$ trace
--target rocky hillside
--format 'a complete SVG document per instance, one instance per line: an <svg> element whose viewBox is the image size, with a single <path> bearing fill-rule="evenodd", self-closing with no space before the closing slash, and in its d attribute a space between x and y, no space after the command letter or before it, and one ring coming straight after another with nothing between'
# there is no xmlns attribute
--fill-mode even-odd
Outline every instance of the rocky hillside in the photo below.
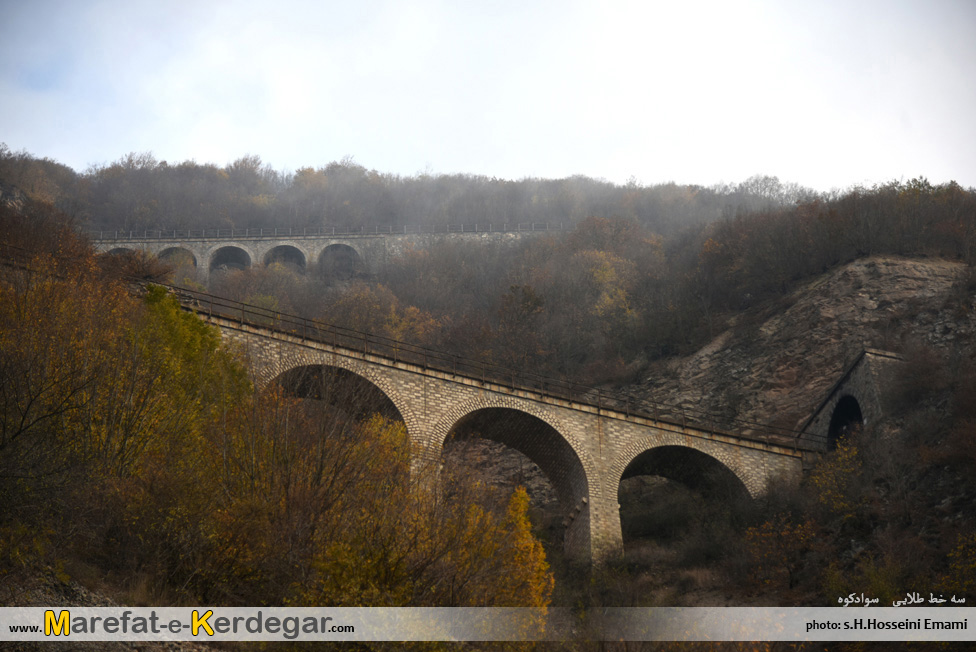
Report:
<svg viewBox="0 0 976 652"><path fill-rule="evenodd" d="M973 335L976 330L976 280L963 264L939 259L906 259L894 257L871 257L852 262L800 286L791 295L728 319L727 328L695 354L658 363L631 392L637 398L713 413L731 429L742 431L742 425L733 423L733 419L793 429L803 423L855 356L865 347L897 351L927 346L940 356L961 345L972 354Z"/></svg>
<svg viewBox="0 0 976 652"><path fill-rule="evenodd" d="M629 391L636 400L648 400L716 415L718 423L732 432L748 433L750 426L742 421L791 429L799 429L863 347L900 351L928 347L937 355L947 356L958 347L974 355L976 283L964 264L937 259L908 259L893 257L873 257L856 261L806 283L786 297L729 318L726 329L694 354L661 362ZM525 485L535 507L558 511L553 490L538 467L518 452L489 441L474 439L453 443L447 452L447 465L460 464L475 472L487 485L502 489Z"/></svg>

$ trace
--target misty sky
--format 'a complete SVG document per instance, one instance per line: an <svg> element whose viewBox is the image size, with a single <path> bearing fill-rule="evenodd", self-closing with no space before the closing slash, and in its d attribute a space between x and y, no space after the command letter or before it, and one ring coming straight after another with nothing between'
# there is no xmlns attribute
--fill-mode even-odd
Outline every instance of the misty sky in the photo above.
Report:
<svg viewBox="0 0 976 652"><path fill-rule="evenodd" d="M405 175L460 172L510 178L585 175L622 183L633 177L644 184L737 182L759 172L823 190L920 176L976 187L976 2L965 0L806 1L626 2L437 1L185 2L0 0L0 142L83 169L90 164L106 164L130 152L152 151L160 160L226 164L245 154L257 154L278 170L317 166L349 156L368 168Z"/></svg>

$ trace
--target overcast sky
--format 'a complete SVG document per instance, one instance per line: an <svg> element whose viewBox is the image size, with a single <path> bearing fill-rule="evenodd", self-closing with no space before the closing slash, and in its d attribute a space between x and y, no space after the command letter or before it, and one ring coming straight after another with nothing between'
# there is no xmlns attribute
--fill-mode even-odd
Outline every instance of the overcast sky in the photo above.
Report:
<svg viewBox="0 0 976 652"><path fill-rule="evenodd" d="M150 151L162 160L225 164L245 154L256 154L277 169L316 168L349 155L368 168L405 175L460 172L508 178L586 175L618 182L709 184L740 181L758 172L823 190L919 176L976 187L976 2L969 0L792 1L628 2L422 0L285 2L0 0L0 142L83 169L111 162L130 152Z"/></svg>

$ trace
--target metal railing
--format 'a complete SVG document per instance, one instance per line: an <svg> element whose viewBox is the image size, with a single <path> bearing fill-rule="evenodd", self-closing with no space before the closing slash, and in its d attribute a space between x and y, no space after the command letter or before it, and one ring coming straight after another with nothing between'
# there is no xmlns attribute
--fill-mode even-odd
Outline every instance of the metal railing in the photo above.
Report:
<svg viewBox="0 0 976 652"><path fill-rule="evenodd" d="M704 411L670 406L648 400L638 400L571 381L556 379L461 356L374 334L285 313L193 290L158 283L174 294L183 307L203 315L234 321L240 324L265 328L274 332L347 350L358 355L384 358L394 365L408 364L477 381L484 385L493 384L514 391L532 392L544 397L584 404L599 410L611 410L625 415L655 420L682 427L689 427L716 435L797 449L798 441L796 431L739 419L724 419ZM732 434L718 423L718 419L751 432L747 434Z"/></svg>
<svg viewBox="0 0 976 652"><path fill-rule="evenodd" d="M354 227L334 227L241 228L206 229L104 230L88 232L88 237L95 241L120 241L218 239L252 239L277 237L304 238L343 236L360 236L461 233L466 234L495 233L521 233L563 231L567 228L564 222L546 222L542 223L525 223L438 225L378 225Z"/></svg>

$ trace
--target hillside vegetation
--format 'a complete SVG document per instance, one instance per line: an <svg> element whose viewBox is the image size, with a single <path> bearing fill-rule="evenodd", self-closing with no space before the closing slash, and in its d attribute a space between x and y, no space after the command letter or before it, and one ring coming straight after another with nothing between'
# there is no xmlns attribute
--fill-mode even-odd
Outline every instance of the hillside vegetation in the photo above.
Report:
<svg viewBox="0 0 976 652"><path fill-rule="evenodd" d="M52 203L86 228L96 230L293 228L331 226L346 228L382 226L442 227L449 225L540 223L564 223L569 226L591 215L617 216L638 221L656 231L667 232L741 212L792 203L814 195L810 190L766 176L757 176L741 183L710 187L663 184L646 187L633 183L622 186L582 176L558 180L536 179L508 180L460 174L446 175L420 174L406 178L370 170L349 158L318 167L303 167L294 172L277 171L252 154L225 165L160 161L150 153L131 153L112 163L93 166L79 174L67 166L23 152L13 152L0 143L0 178L38 200Z"/></svg>
<svg viewBox="0 0 976 652"><path fill-rule="evenodd" d="M532 238L510 247L446 241L398 256L369 276L340 282L313 268L307 276L283 264L213 274L210 283L214 294L424 344L456 354L578 379L582 383L632 382L650 361L694 351L723 331L730 315L789 293L796 283L855 259L878 254L941 256L972 264L976 251L976 192L951 183L933 187L924 178L824 195L764 176L726 187L616 185L584 178L508 181L460 176L390 177L347 161L289 174L276 172L251 155L222 168L190 162L172 166L143 153L78 174L58 163L0 147L0 179L68 215L78 227L141 229L384 224L561 222L570 232ZM194 270L178 265L173 281L193 284Z"/></svg>
<svg viewBox="0 0 976 652"><path fill-rule="evenodd" d="M467 605L532 606L548 604L553 581L540 546L531 534L524 491L496 497L461 476L444 492L421 470L410 471L410 449L402 421L382 418L360 393L346 394L335 404L304 400L275 387L260 393L251 387L248 371L212 328L184 310L161 288L151 286L139 296L105 267L50 208L27 200L18 208L0 206L0 230L6 239L0 284L0 604L24 604L40 575L79 580L131 604L456 606Z"/></svg>
<svg viewBox="0 0 976 652"><path fill-rule="evenodd" d="M659 375L650 374L635 392L648 391L669 401L696 405L760 423L799 427L814 410L862 346L882 347L899 352L905 361L886 368L881 379L883 417L854 430L806 474L799 486L778 486L759 502L741 506L709 503L668 481L636 478L621 484L622 521L628 550L625 562L608 574L604 603L808 605L831 606L838 596L861 592L889 603L912 590L972 596L976 490L976 420L976 286L966 265L943 260L876 257L855 261L798 288L782 301L740 312L727 329L695 354L664 361Z"/></svg>
<svg viewBox="0 0 976 652"><path fill-rule="evenodd" d="M460 176L391 178L346 161L282 176L249 157L224 168L190 163L171 165L137 156L79 174L57 163L3 150L0 154L0 227L9 260L0 282L2 406L0 444L0 591L12 602L26 577L40 567L124 587L140 601L228 604L566 604L579 608L675 604L835 604L838 596L861 591L885 602L911 591L958 594L976 601L976 273L976 190L918 179L821 195L761 177L727 188L617 186L587 179L502 181ZM344 280L279 264L211 274L211 292L500 364L711 413L735 430L743 419L789 429L800 424L864 345L893 350L906 359L887 385L886 418L855 432L809 471L799 486L776 486L763 501L734 504L697 494L665 478L634 478L619 490L626 548L623 557L593 571L568 565L546 525L547 492L535 468L523 474L537 503L490 480L492 469L459 467L451 490L428 495L424 477L409 473L402 427L356 395L321 403L279 392L255 393L241 364L206 327L185 315L158 289L135 298L122 280L126 273L198 287L193 268L143 257L95 257L77 232L98 224L153 228L364 223L413 224L564 220L571 228L500 247L445 241L405 252L372 272Z"/></svg>

